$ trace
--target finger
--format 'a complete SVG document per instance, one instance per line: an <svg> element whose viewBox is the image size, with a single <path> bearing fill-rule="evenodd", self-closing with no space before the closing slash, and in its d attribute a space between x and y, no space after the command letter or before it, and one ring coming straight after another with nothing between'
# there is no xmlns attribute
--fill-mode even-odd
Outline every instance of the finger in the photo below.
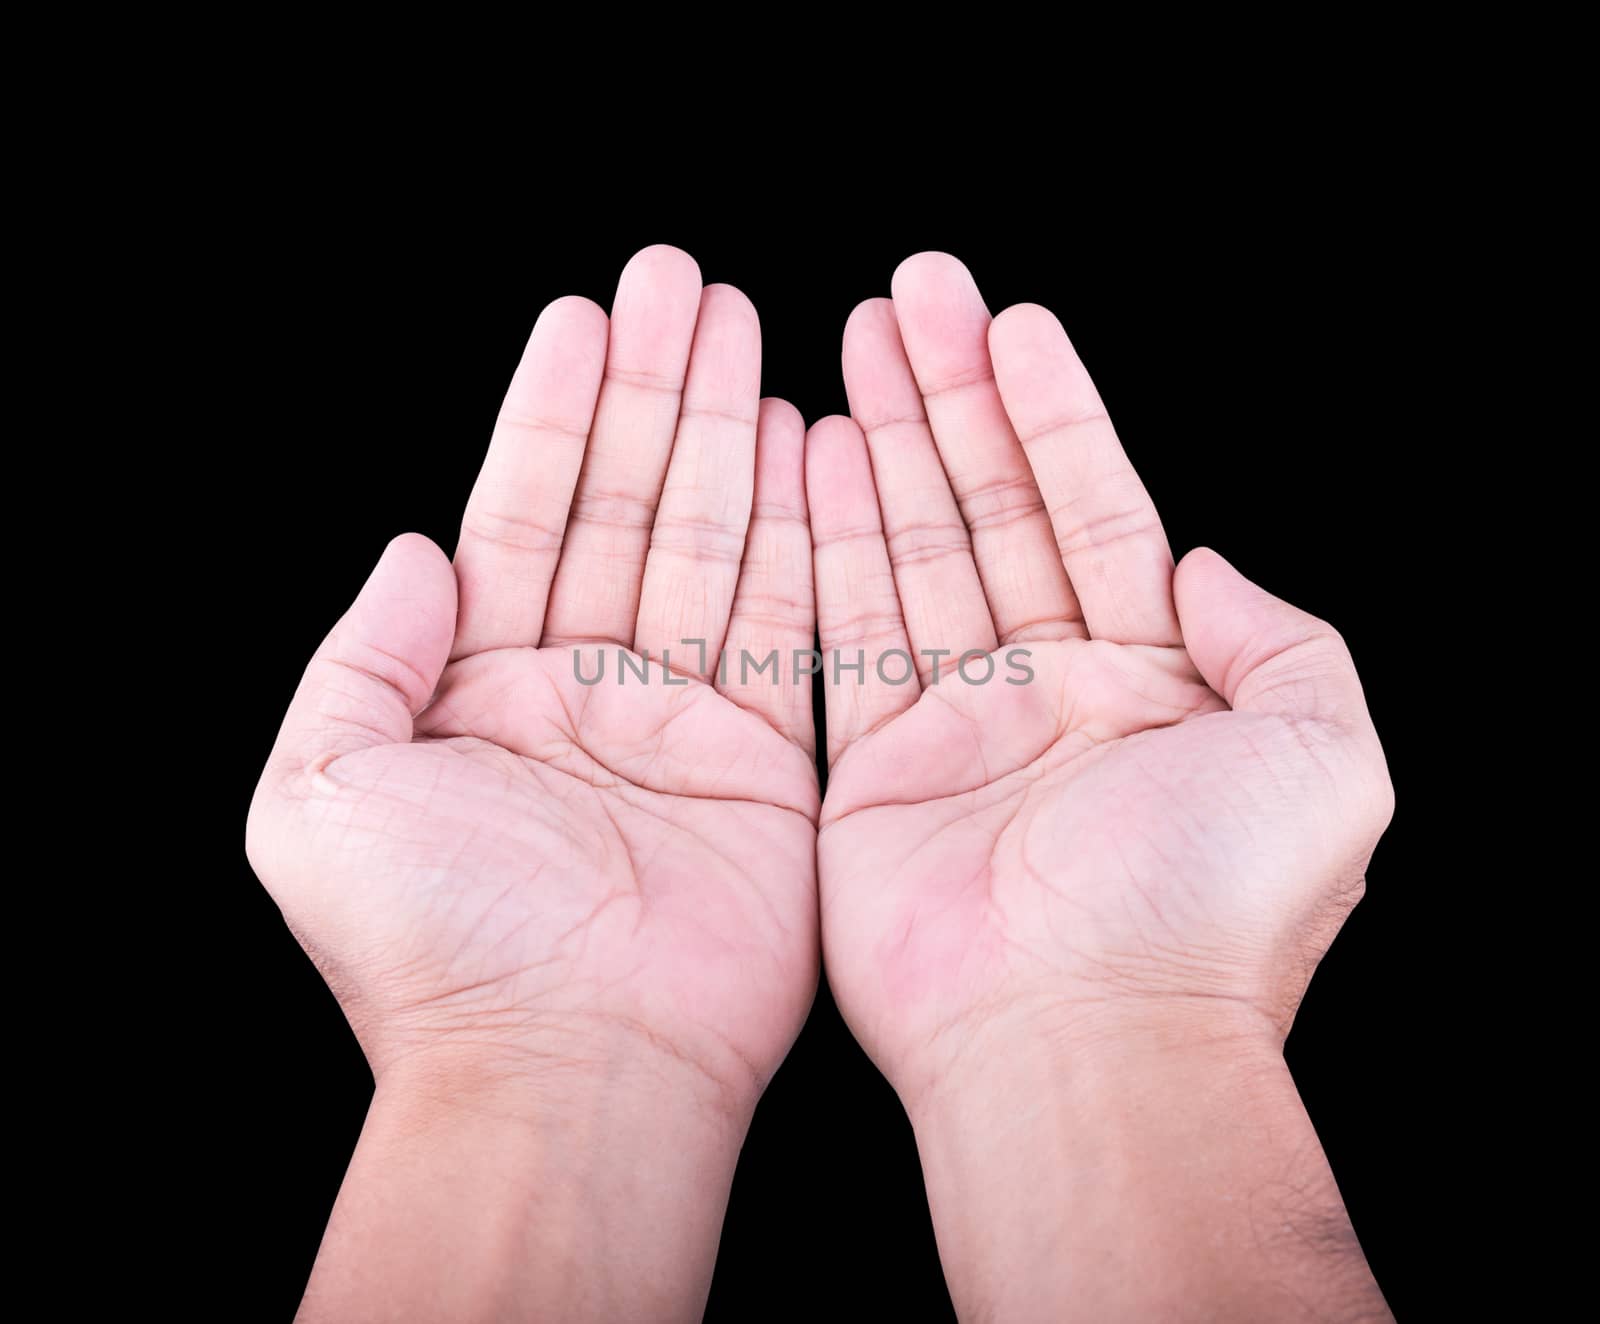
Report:
<svg viewBox="0 0 1600 1324"><path fill-rule="evenodd" d="M811 524L818 623L821 645L830 767L852 742L916 703L920 691L886 547L865 441L858 426L850 419L833 415L814 424L806 438L806 491Z"/></svg>
<svg viewBox="0 0 1600 1324"><path fill-rule="evenodd" d="M537 645L606 359L607 318L592 301L574 297L555 301L540 314L502 405L480 473L467 503L454 560L459 590L459 616L453 655L459 657L500 647Z"/></svg>
<svg viewBox="0 0 1600 1324"><path fill-rule="evenodd" d="M675 438L651 536L632 647L657 659L666 656L673 671L703 680L713 672L723 641L744 552L752 498L760 388L760 329L755 309L744 295L729 285L711 285L702 294Z"/></svg>
<svg viewBox="0 0 1600 1324"><path fill-rule="evenodd" d="M410 741L414 716L429 703L450 652L456 617L456 579L448 559L434 543L419 534L405 534L389 543L358 596L315 653L289 707L272 758L284 771L305 773L317 789L326 791L336 786L326 767L339 756L369 747Z"/></svg>
<svg viewBox="0 0 1600 1324"><path fill-rule="evenodd" d="M1175 598L1186 650L1206 681L1233 709L1320 719L1363 730L1372 728L1359 678L1345 643L1331 625L1275 597L1248 580L1215 551L1199 547L1186 555L1174 574Z"/></svg>
<svg viewBox="0 0 1600 1324"><path fill-rule="evenodd" d="M806 506L803 420L796 408L780 399L761 400L755 459L754 496L742 563L724 648L726 661L717 678L716 689L739 705L763 716L776 730L811 754L815 751L810 674L797 674L792 659L812 648L815 630L811 541Z"/></svg>
<svg viewBox="0 0 1600 1324"><path fill-rule="evenodd" d="M671 449L700 298L700 273L692 258L678 249L656 245L635 255L621 274L613 308L605 371L548 604L541 642L547 646L585 640L601 640L631 646L651 529Z"/></svg>
<svg viewBox="0 0 1600 1324"><path fill-rule="evenodd" d="M1291 757L1308 753L1316 775L1319 801L1328 812L1309 816L1315 849L1305 863L1312 871L1342 857L1361 867L1394 814L1395 792L1349 649L1332 626L1253 585L1218 553L1204 547L1189 552L1175 570L1175 599L1187 653L1206 681L1238 713L1272 714L1278 743L1260 728L1244 736L1244 752L1257 761L1273 758L1275 749L1287 749ZM1292 793L1293 775L1279 779L1276 794ZM1327 799L1328 777L1336 790L1336 799ZM1305 876L1298 867L1287 876Z"/></svg>
<svg viewBox="0 0 1600 1324"><path fill-rule="evenodd" d="M848 320L843 338L843 373L851 413L865 434L894 578L921 683L926 686L955 666L953 659L970 649L993 651L997 646L996 634L973 555L971 540L942 465L923 408L922 398L903 348L891 300L877 299L860 304Z"/></svg>
<svg viewBox="0 0 1600 1324"><path fill-rule="evenodd" d="M923 253L903 261L893 277L894 309L907 356L918 383L941 460L971 538L974 556L1000 644L1083 635L1081 612L1057 550L1044 504L995 384L986 340L990 317L967 267L945 253Z"/></svg>
<svg viewBox="0 0 1600 1324"><path fill-rule="evenodd" d="M1180 638L1172 596L1172 556L1155 507L1118 440L1090 378L1054 315L1038 305L1019 305L1003 312L990 328L989 342L999 388L1048 508L1060 553L1093 637L1124 643L1175 644Z"/></svg>

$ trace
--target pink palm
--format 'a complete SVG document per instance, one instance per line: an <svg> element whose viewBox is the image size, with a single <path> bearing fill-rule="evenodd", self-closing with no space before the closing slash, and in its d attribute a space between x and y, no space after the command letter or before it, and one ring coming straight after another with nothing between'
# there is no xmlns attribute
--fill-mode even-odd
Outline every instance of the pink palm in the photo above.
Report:
<svg viewBox="0 0 1600 1324"><path fill-rule="evenodd" d="M1358 893L1365 861L1390 812L1390 787L1348 654L1332 629L1250 585L1212 551L1193 552L1175 572L1156 516L1058 323L1043 309L1019 306L991 322L966 269L940 254L911 258L896 275L895 298L861 305L845 333L845 376L855 420L824 420L810 434L808 466L823 650L993 652L999 665L990 684L966 684L945 658L937 685L924 655L918 682L898 687L842 671L827 691L831 774L818 843L826 967L847 1019L905 1098L914 1098L959 1065L980 1069L985 1048L1057 1033L1129 998L1232 999L1285 1029L1311 969ZM1013 646L1030 650L1031 684L1007 685L1004 658Z"/></svg>
<svg viewBox="0 0 1600 1324"><path fill-rule="evenodd" d="M510 390L465 517L454 565L417 534L397 539L307 672L252 805L248 846L259 873L339 995L376 1069L417 1053L456 1061L581 1060L619 1037L641 1049L631 1070L691 1071L732 1112L749 1106L804 1021L816 983L814 851L817 792L807 683L788 674L718 681L684 637L764 653L809 645L813 626L798 414L780 401L758 402L759 329L747 299L725 285L705 288L687 255L659 247L639 254L623 274L611 320L587 300L561 300L543 313ZM648 682L616 679L622 649L651 656ZM575 649L591 677L604 651L605 680L584 686L574 672Z"/></svg>

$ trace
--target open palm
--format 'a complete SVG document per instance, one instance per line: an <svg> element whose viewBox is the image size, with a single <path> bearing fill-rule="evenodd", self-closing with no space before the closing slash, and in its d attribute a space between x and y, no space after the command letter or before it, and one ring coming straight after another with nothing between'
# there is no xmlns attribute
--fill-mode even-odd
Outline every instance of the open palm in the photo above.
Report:
<svg viewBox="0 0 1600 1324"><path fill-rule="evenodd" d="M339 996L376 1068L416 1053L544 1062L582 1060L610 1037L632 1043L643 1071L685 1064L733 1109L747 1105L787 1050L811 1002L817 974L814 863L817 792L808 682L792 672L716 675L719 647L765 655L810 646L813 618L799 414L778 400L759 401L760 334L753 308L734 288L702 285L694 261L672 248L639 253L623 273L611 318L585 299L563 299L544 310L514 377L467 509L453 566L430 540L410 534L392 543L354 605L317 653L295 698L252 804L247 844L258 872ZM623 653L649 670L619 677Z"/></svg>
<svg viewBox="0 0 1600 1324"><path fill-rule="evenodd" d="M946 255L924 254L901 265L891 300L863 303L845 330L844 367L852 414L813 427L807 461L823 652L867 657L863 674L827 668L829 782L818 846L825 960L844 1014L905 1099L1008 1045L1070 1033L1107 1006L1137 999L1227 999L1285 1030L1310 971L1358 893L1366 860L1392 809L1389 783L1349 656L1334 630L1252 586L1212 551L1195 551L1175 570L1159 521L1059 323L1042 307L1017 306L992 321L966 269ZM871 660L897 649L917 659L908 683L898 657L879 672Z"/></svg>

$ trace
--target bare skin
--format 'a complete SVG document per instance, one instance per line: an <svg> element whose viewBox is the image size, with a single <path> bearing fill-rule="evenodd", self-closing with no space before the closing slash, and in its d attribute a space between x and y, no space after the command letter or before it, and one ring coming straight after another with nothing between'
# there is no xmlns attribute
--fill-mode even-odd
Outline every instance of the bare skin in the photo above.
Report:
<svg viewBox="0 0 1600 1324"><path fill-rule="evenodd" d="M711 667L722 643L759 654L811 646L813 617L799 414L779 400L759 401L760 332L753 308L734 288L702 285L688 255L658 247L638 254L623 273L611 317L583 299L560 300L542 313L503 406L452 562L418 534L397 539L307 670L258 789L247 830L251 861L343 1004L375 1072L377 1097L301 1309L303 1320L395 1318L431 1299L446 1317L697 1318L703 1305L734 1159L756 1100L802 1025L818 981L814 848L818 798L807 679L718 679L680 639L703 639ZM650 656L649 680L617 682L618 649ZM591 678L604 650L605 680L579 684L573 649Z"/></svg>
<svg viewBox="0 0 1600 1324"><path fill-rule="evenodd" d="M376 1096L309 1285L301 1319L696 1319L703 1308L733 1166L756 1099L799 1031L816 989L820 943L843 1014L904 1101L918 1135L943 1262L959 1312L967 1320L1371 1318L1386 1315L1280 1051L1307 979L1360 891L1367 860L1393 809L1388 775L1347 650L1332 628L1262 591L1205 549L1174 565L1157 517L1058 322L1029 305L992 319L964 267L940 253L913 257L847 327L843 363L852 416L803 427L792 407L758 399L760 332L749 302L670 248L639 253L623 273L611 314L576 298L546 308L508 392L452 559L416 534L397 539L307 669L256 792L246 837L251 861L339 998L375 1071ZM808 680L785 664L816 626L824 643L830 780L819 808ZM778 675L714 671L717 649L781 657ZM913 656L915 676L893 686L875 664L890 649ZM618 652L649 657L650 680L617 683ZM1028 649L1029 684L1010 685L1012 648Z"/></svg>
<svg viewBox="0 0 1600 1324"><path fill-rule="evenodd" d="M1281 1044L1312 970L1361 890L1366 862L1393 809L1389 779L1348 653L1334 629L1255 588L1213 551L1194 551L1175 569L1157 516L1058 321L1042 307L1017 306L992 321L969 274L953 257L926 253L901 264L890 299L862 304L845 330L843 366L853 419L825 419L810 430L807 461L823 653L869 658L864 684L845 671L826 691L830 777L818 843L825 963L843 1015L899 1093L919 1132L943 1259L962 1318L1290 1318L1384 1312L1281 1059ZM953 666L966 649L1000 658L1026 647L1032 683L966 683ZM919 677L888 685L869 660L894 648L917 656ZM1262 1220L1316 1227L1316 1237L1260 1238ZM1277 1209L1271 1191L1293 1190L1293 1209ZM930 650L949 650L935 684Z"/></svg>

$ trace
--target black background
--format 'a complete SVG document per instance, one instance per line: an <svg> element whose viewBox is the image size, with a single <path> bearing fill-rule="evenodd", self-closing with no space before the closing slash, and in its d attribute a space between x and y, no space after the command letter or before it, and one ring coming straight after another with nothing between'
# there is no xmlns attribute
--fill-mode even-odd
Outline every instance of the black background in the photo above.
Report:
<svg viewBox="0 0 1600 1324"><path fill-rule="evenodd" d="M694 254L706 280L739 284L762 315L765 393L789 398L809 421L846 408L838 367L839 333L855 302L886 293L897 261L926 247L950 250L970 265L993 311L1022 299L1047 304L1064 320L1162 514L1175 554L1205 542L1263 585L1335 623L1353 647L1397 787L1398 813L1371 866L1368 893L1317 974L1288 1045L1288 1057L1378 1279L1403 1319L1467 1273L1456 1134L1490 1106L1462 1041L1487 1034L1488 1005L1456 927L1472 885L1463 835L1479 794L1460 775L1470 746L1441 691L1433 639L1483 587L1439 517L1456 518L1451 440L1437 404L1448 371L1433 354L1449 279L1435 216L1401 176L1337 159L1223 177L1206 166L1117 195L1094 185L1021 199L984 185L956 205L948 187L919 202L919 183L746 195L703 178L662 193L603 197L565 183L544 191L503 171L446 184L333 160L275 171L271 188L233 190L206 205L205 310L194 332L223 381L205 394L214 450L194 463L215 500L189 554L228 586L208 599L208 625L234 638L223 671L229 737L194 789L216 801L185 922L206 939L189 957L210 983L209 1017L192 1029L204 1081L187 1106L215 1124L206 1215L220 1225L219 1264L234 1283L228 1317L290 1318L361 1125L371 1078L338 1009L245 862L242 830L251 789L302 666L394 534L418 529L448 550L504 388L540 307L572 292L609 304L618 271L638 246L669 241ZM760 1105L735 1179L707 1318L760 1319L782 1309L810 1318L950 1318L910 1130L895 1097L848 1036L824 986L806 1029Z"/></svg>

